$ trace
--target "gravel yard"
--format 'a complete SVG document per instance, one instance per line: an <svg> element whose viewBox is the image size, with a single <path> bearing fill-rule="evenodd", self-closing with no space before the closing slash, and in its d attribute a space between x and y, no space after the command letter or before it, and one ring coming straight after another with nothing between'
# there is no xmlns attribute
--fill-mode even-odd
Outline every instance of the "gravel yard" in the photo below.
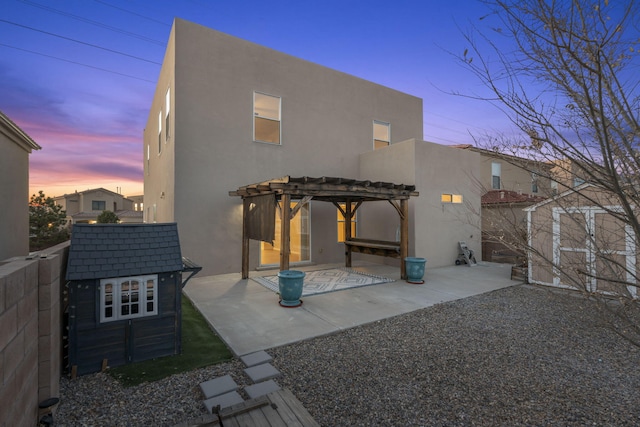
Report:
<svg viewBox="0 0 640 427"><path fill-rule="evenodd" d="M274 359L272 363L284 375L276 380L281 386L290 389L322 426L587 426L640 426L640 350L601 326L592 304L579 297L556 291L522 285L443 304L331 335L268 350ZM106 374L96 374L61 382L61 402L55 417L58 426L170 426L205 413L198 383L229 373L239 385L249 385L241 362L233 361L124 390Z"/></svg>

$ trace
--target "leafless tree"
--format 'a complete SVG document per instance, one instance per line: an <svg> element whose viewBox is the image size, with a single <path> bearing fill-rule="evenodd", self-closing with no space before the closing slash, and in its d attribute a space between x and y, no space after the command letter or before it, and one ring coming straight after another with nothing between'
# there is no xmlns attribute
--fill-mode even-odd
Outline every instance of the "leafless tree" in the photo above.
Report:
<svg viewBox="0 0 640 427"><path fill-rule="evenodd" d="M640 47L639 14L635 1L579 0L488 0L490 13L483 17L466 36L468 46L458 57L489 90L489 95L463 94L491 102L508 115L516 131L509 134L476 136L477 144L494 151L506 161L517 165L555 183L549 190L548 210L535 213L523 238L509 242L527 252L538 276L531 279L577 288L599 302L617 333L640 346L640 324L638 316L638 278L640 235L640 123Z"/></svg>

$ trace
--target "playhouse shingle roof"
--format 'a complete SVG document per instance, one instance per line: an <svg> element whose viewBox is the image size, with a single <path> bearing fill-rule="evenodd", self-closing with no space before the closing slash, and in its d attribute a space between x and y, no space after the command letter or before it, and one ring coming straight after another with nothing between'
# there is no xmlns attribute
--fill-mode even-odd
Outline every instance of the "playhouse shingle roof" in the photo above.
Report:
<svg viewBox="0 0 640 427"><path fill-rule="evenodd" d="M183 265L176 223L164 223L162 224L75 224L73 228L67 270L67 280L75 280L96 279L182 271Z"/></svg>

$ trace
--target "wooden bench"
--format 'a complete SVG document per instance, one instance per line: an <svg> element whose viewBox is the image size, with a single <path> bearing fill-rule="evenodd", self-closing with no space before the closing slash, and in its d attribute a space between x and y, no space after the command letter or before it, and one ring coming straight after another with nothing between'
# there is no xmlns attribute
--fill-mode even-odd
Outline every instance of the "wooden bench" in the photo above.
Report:
<svg viewBox="0 0 640 427"><path fill-rule="evenodd" d="M385 241L369 239L355 238L344 241L347 251L347 256L352 252L395 258L400 258L400 242Z"/></svg>

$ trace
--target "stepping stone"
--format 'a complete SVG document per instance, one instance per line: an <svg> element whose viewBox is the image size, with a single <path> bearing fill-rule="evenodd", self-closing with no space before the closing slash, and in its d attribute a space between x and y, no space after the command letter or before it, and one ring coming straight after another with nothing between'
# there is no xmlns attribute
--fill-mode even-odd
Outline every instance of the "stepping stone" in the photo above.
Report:
<svg viewBox="0 0 640 427"><path fill-rule="evenodd" d="M209 413L213 413L213 408L220 404L221 409L240 403L244 401L242 397L235 391L234 391L217 396L213 397L204 401L205 407Z"/></svg>
<svg viewBox="0 0 640 427"><path fill-rule="evenodd" d="M245 355L240 358L243 363L244 363L246 367L250 367L261 364L271 362L273 358L269 354L264 351L260 351Z"/></svg>
<svg viewBox="0 0 640 427"><path fill-rule="evenodd" d="M275 391L280 390L280 386L273 380L269 380L267 381L258 383L253 385L247 386L244 389L248 396L252 399L268 394Z"/></svg>
<svg viewBox="0 0 640 427"><path fill-rule="evenodd" d="M224 376L220 377L201 383L200 387L206 399L216 396L224 394L229 392L238 390L239 387L229 374Z"/></svg>
<svg viewBox="0 0 640 427"><path fill-rule="evenodd" d="M273 378L280 376L281 374L278 370L269 363L265 363L244 369L244 371L251 379L255 383L256 383Z"/></svg>

